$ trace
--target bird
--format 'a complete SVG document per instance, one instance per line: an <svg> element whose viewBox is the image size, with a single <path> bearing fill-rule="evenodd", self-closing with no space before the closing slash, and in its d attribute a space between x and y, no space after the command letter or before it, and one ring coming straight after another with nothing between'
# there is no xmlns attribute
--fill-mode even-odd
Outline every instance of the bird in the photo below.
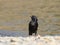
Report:
<svg viewBox="0 0 60 45"><path fill-rule="evenodd" d="M29 23L29 35L32 35L34 32L36 36L37 33L38 25L38 20L36 16L32 15L31 17L31 21Z"/></svg>

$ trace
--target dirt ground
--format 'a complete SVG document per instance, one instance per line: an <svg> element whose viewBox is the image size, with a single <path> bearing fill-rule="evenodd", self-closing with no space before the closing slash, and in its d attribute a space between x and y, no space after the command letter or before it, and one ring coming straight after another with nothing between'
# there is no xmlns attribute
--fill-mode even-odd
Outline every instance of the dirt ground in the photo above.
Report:
<svg viewBox="0 0 60 45"><path fill-rule="evenodd" d="M49 35L56 34L60 34L60 0L0 0L0 30L7 30L18 31L22 30L23 31L28 31L28 24L30 20L30 16L32 15L36 15L38 19L39 26L38 29L38 33L42 35L43 34L51 34Z"/></svg>

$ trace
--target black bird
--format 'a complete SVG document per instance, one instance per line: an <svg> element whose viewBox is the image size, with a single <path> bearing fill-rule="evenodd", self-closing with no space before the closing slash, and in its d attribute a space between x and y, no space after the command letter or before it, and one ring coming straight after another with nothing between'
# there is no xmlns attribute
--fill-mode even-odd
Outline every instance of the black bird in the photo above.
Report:
<svg viewBox="0 0 60 45"><path fill-rule="evenodd" d="M38 26L38 21L37 17L33 15L32 17L31 15L31 21L29 23L29 35L32 35L34 32L36 36L37 32Z"/></svg>

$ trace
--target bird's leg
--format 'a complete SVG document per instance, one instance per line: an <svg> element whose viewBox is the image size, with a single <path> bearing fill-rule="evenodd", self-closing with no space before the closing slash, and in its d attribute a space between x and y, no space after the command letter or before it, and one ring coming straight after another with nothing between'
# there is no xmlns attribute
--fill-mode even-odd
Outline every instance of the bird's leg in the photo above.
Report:
<svg viewBox="0 0 60 45"><path fill-rule="evenodd" d="M33 33L29 32L29 36L33 35L31 34Z"/></svg>
<svg viewBox="0 0 60 45"><path fill-rule="evenodd" d="M35 37L37 34L37 30L35 33Z"/></svg>

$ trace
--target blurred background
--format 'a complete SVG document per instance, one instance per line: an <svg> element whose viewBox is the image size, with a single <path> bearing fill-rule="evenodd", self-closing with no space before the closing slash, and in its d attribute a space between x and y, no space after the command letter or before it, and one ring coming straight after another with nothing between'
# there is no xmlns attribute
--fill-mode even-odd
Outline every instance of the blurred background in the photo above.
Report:
<svg viewBox="0 0 60 45"><path fill-rule="evenodd" d="M12 34L17 35L21 35L19 34L24 35L28 35L28 25L30 20L30 16L32 15L36 15L37 16L39 25L38 30L38 34L43 35L60 35L60 0L0 0L0 34L5 35L3 34L7 34L14 35ZM14 32L17 34L11 33L9 32Z"/></svg>

